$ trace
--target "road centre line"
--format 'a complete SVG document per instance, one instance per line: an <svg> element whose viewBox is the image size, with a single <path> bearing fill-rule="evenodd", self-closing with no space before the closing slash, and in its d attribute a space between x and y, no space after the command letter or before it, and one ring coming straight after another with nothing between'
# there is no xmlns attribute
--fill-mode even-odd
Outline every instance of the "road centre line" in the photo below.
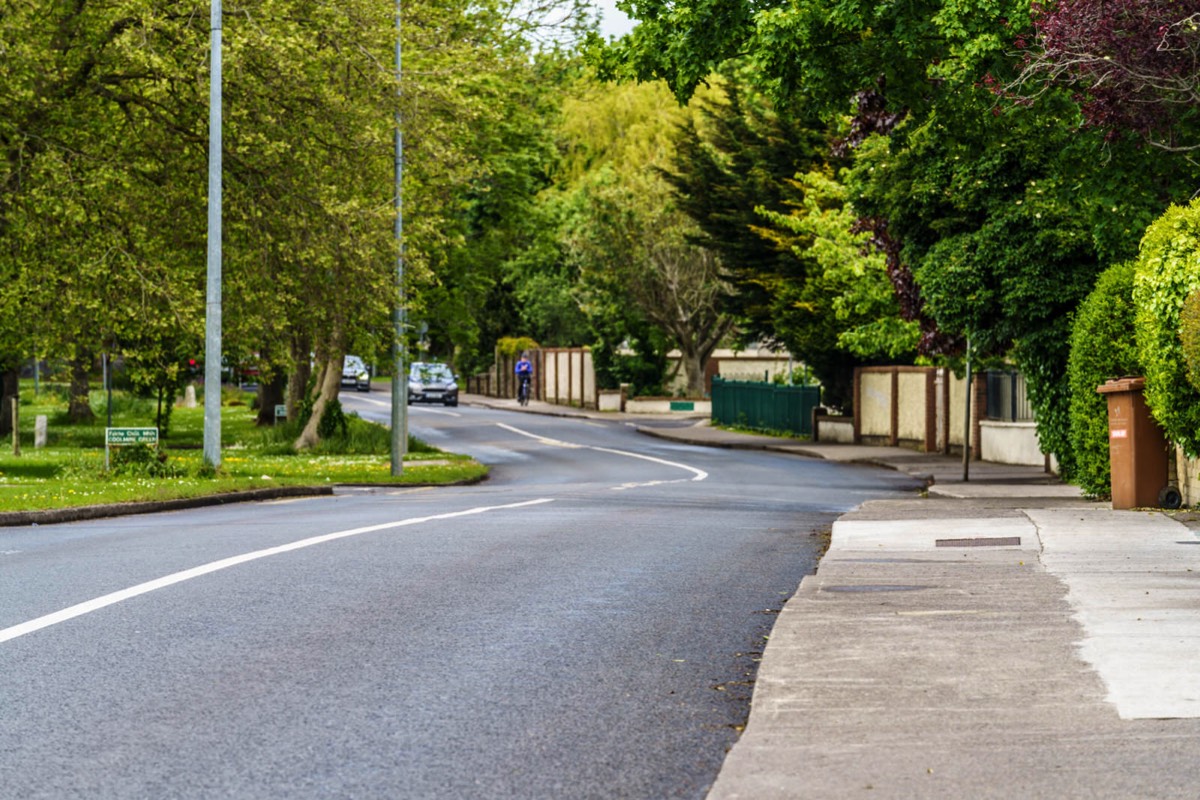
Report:
<svg viewBox="0 0 1200 800"><path fill-rule="evenodd" d="M427 522L480 514L493 511L521 508L553 502L553 497L495 506L478 507L461 511L413 518L351 529L317 536L208 563L121 590L0 630L0 643L8 641L136 597L189 580L252 561L362 534L421 524Z"/></svg>
<svg viewBox="0 0 1200 800"><path fill-rule="evenodd" d="M684 464L633 452L597 446L576 444L536 434L502 423L497 423L498 426L511 432L537 440L547 445L575 449L586 449L633 458L640 459L685 470L694 474L692 481L703 481L708 477L708 473L703 470Z"/></svg>
<svg viewBox="0 0 1200 800"><path fill-rule="evenodd" d="M458 412L447 411L442 409L427 408L427 407L413 405L408 407L410 411L420 411L424 413L454 417L460 417L463 415Z"/></svg>
<svg viewBox="0 0 1200 800"><path fill-rule="evenodd" d="M615 491L621 491L639 488L643 488L676 483L690 482L685 479L676 479L674 480L658 480L639 483L628 483L616 486L610 488Z"/></svg>
<svg viewBox="0 0 1200 800"><path fill-rule="evenodd" d="M448 411L439 409L423 408L415 406L410 406L410 410L419 410L431 413L454 417L461 417L462 413ZM372 398L354 396L355 400L378 406L391 408L392 403L388 401L377 400Z"/></svg>
<svg viewBox="0 0 1200 800"><path fill-rule="evenodd" d="M355 396L355 400L383 407L391 407L391 401L384 401L366 397L359 397Z"/></svg>

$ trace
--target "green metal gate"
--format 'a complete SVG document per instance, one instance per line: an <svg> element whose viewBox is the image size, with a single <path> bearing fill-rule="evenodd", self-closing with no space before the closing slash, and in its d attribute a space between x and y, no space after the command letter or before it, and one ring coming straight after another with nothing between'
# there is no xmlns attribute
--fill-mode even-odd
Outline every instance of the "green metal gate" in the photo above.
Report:
<svg viewBox="0 0 1200 800"><path fill-rule="evenodd" d="M788 386L770 383L735 381L728 381L714 376L712 383L712 420L717 424L811 436L812 432L812 411L820 403L820 386Z"/></svg>

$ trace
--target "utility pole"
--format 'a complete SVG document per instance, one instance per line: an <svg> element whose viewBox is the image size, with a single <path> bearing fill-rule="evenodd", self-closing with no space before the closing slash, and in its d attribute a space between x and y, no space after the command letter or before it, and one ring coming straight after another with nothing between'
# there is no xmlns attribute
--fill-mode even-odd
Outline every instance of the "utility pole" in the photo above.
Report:
<svg viewBox="0 0 1200 800"><path fill-rule="evenodd" d="M970 338L968 334L966 348L966 388L963 457L963 482L969 482L969 470L972 426L971 421L972 395L972 370Z"/></svg>
<svg viewBox="0 0 1200 800"><path fill-rule="evenodd" d="M401 3L397 0L395 8L395 72L397 99L395 118L394 147L395 211L394 232L397 250L395 304L393 310L393 324L394 330L391 423L391 475L398 477L403 474L403 459L408 446L407 401L407 379L405 343L406 315L405 304L402 200L403 156L402 120L399 103L401 96L400 84L402 71L401 20Z"/></svg>
<svg viewBox="0 0 1200 800"><path fill-rule="evenodd" d="M207 262L205 362L205 383L203 457L206 464L216 469L221 463L221 390L222 234L222 13L221 0L211 0L209 139Z"/></svg>

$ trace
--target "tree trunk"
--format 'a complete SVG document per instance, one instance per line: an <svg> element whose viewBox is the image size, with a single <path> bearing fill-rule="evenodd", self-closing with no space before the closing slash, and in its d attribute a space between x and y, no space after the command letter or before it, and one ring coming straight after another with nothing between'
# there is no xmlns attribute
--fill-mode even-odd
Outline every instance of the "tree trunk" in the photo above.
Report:
<svg viewBox="0 0 1200 800"><path fill-rule="evenodd" d="M271 425L275 423L275 406L285 402L285 395L289 387L287 376L280 373L274 376L270 381L259 381L258 394L259 409L256 424L260 426L265 425Z"/></svg>
<svg viewBox="0 0 1200 800"><path fill-rule="evenodd" d="M681 365L683 369L686 381L686 396L690 398L699 398L703 396L704 390L704 367L705 357L691 349L681 349Z"/></svg>
<svg viewBox="0 0 1200 800"><path fill-rule="evenodd" d="M72 362L68 414L68 418L71 423L90 423L94 421L95 417L90 405L89 394L90 390L89 373L92 359L80 356Z"/></svg>
<svg viewBox="0 0 1200 800"><path fill-rule="evenodd" d="M322 354L318 354L318 359L316 367L316 374L311 393L314 402L321 394L328 375L330 373L329 364ZM340 381L340 364L336 371Z"/></svg>
<svg viewBox="0 0 1200 800"><path fill-rule="evenodd" d="M0 373L0 437L10 437L12 432L12 423L11 402L19 402L19 368L15 367Z"/></svg>
<svg viewBox="0 0 1200 800"><path fill-rule="evenodd" d="M319 443L318 427L328 402L337 398L340 389L341 369L342 356L326 361L320 368L322 379L318 386L318 391L311 415L302 432L294 444L295 450L302 450L309 449Z"/></svg>
<svg viewBox="0 0 1200 800"><path fill-rule="evenodd" d="M293 370L288 382L287 395L288 421L295 420L299 409L304 400L308 382L311 376L310 343L306 336L292 341L292 352Z"/></svg>

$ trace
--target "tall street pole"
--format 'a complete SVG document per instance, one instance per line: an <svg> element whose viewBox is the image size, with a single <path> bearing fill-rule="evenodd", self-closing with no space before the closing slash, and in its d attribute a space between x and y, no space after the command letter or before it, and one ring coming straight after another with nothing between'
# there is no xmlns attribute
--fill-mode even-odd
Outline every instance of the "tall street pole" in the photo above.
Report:
<svg viewBox="0 0 1200 800"><path fill-rule="evenodd" d="M396 35L395 42L395 73L397 96L397 108L395 116L394 150L395 210L394 232L397 250L395 304L393 310L393 324L394 330L391 423L391 475L397 477L403 474L403 460L408 445L407 402L407 380L405 342L406 315L405 308L403 227L402 208L403 154L402 122L399 104L402 56L401 35L401 3L397 0L395 8Z"/></svg>
<svg viewBox="0 0 1200 800"><path fill-rule="evenodd" d="M205 463L216 469L221 464L221 399L222 221L222 15L221 0L211 0L211 28L208 199L205 386L203 456Z"/></svg>
<svg viewBox="0 0 1200 800"><path fill-rule="evenodd" d="M971 418L972 406L972 369L970 337L968 333L966 345L966 368L965 372L966 386L964 434L962 471L962 478L963 482L969 482L969 470L971 450L971 442L972 422Z"/></svg>

